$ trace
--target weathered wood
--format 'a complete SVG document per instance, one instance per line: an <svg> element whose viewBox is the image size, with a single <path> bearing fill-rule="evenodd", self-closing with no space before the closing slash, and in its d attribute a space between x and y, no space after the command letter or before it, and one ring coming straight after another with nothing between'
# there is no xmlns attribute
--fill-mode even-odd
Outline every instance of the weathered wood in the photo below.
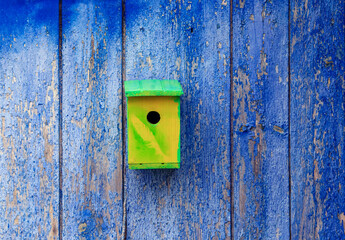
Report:
<svg viewBox="0 0 345 240"><path fill-rule="evenodd" d="M63 236L67 239L81 238L88 239L120 239L122 230L122 120L121 101L122 97L121 78L121 1L69 1L65 0L62 7L63 29L63 131L63 157Z"/></svg>
<svg viewBox="0 0 345 240"><path fill-rule="evenodd" d="M181 96L181 168L177 170L127 170L126 178L127 204L127 235L129 239L230 239L230 139L229 135L230 123L230 81L229 66L230 44L230 10L229 1L160 1L126 0L126 58L127 80L155 78L162 79L178 79L181 83L185 94Z"/></svg>
<svg viewBox="0 0 345 240"><path fill-rule="evenodd" d="M235 0L233 4L233 72L234 76L233 103L233 140L234 188L234 239L289 239L289 182L288 159L288 1L239 1Z"/></svg>
<svg viewBox="0 0 345 240"><path fill-rule="evenodd" d="M58 239L58 194L59 188L58 173L58 76L57 72L58 60L58 18L59 10L57 1L37 1L33 2L1 1L0 6L0 146L0 239Z"/></svg>
<svg viewBox="0 0 345 240"><path fill-rule="evenodd" d="M185 93L181 99L181 170L126 170L126 196L123 195L123 135L121 69L121 0L106 1L64 0L62 8L63 50L63 150L63 178L59 179L59 117L58 64L59 10L58 1L12 2L0 0L0 239L58 239L59 227L65 239L119 239L124 232L122 220L127 218L127 239L230 239L230 136L233 136L233 190L234 210L232 235L234 239L288 239L291 232L291 239L343 239L345 235L345 56L345 1L291 1L290 11L290 66L291 72L290 93L288 83L288 40L289 34L288 1L232 1L233 13L228 0L206 1L170 1L126 0L126 79L179 79ZM233 21L233 89L230 89L230 13ZM63 225L59 226L59 180L63 182ZM291 215L289 215L289 176L291 179ZM233 121L234 132L230 132L230 121ZM126 210L122 202L125 196L127 201ZM290 132L290 161L288 158ZM232 91L232 107L229 98Z"/></svg>
<svg viewBox="0 0 345 240"><path fill-rule="evenodd" d="M345 127L345 59L344 55L345 37L344 1L301 1L293 0L291 7L291 181L292 185L291 194L291 205L292 239L345 239Z"/></svg>

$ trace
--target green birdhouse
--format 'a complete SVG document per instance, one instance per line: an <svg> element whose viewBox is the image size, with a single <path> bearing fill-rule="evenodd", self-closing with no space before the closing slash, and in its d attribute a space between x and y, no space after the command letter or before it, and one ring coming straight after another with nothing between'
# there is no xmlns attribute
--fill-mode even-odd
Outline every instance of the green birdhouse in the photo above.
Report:
<svg viewBox="0 0 345 240"><path fill-rule="evenodd" d="M129 169L149 169L176 168L180 168L180 96L184 93L180 84L177 80L134 80L125 82L125 92L127 99L128 161Z"/></svg>

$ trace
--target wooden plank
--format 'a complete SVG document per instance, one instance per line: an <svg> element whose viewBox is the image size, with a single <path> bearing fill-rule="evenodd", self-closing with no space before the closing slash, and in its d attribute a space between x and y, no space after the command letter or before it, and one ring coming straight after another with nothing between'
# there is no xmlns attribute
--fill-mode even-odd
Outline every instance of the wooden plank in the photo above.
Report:
<svg viewBox="0 0 345 240"><path fill-rule="evenodd" d="M126 176L127 208L127 238L135 239L230 239L230 139L229 135L230 125L230 78L229 67L230 45L230 7L228 1L160 1L126 0L126 56L127 80L156 78L161 79L179 79L185 93L181 99L181 168L177 170L127 170Z"/></svg>
<svg viewBox="0 0 345 240"><path fill-rule="evenodd" d="M33 2L1 1L0 8L0 121L0 239L57 239L59 230L58 226L59 186L58 176L59 172L58 149L58 112L59 106L57 65L58 67L58 18L59 10L57 1L37 1Z"/></svg>
<svg viewBox="0 0 345 240"><path fill-rule="evenodd" d="M122 231L122 125L121 96L122 92L121 75L121 1L81 1L63 1L62 11L63 25L63 127L64 131L63 140L63 235L66 239L76 238L91 239L120 239Z"/></svg>
<svg viewBox="0 0 345 240"><path fill-rule="evenodd" d="M291 195L291 207L292 239L345 239L345 228L345 146L345 59L344 55L345 47L345 8L344 1L301 1L293 0L291 7L291 180L292 184Z"/></svg>
<svg viewBox="0 0 345 240"><path fill-rule="evenodd" d="M233 147L234 185L234 239L289 239L289 182L288 159L288 3L283 1L233 1L233 70L234 74L233 103Z"/></svg>

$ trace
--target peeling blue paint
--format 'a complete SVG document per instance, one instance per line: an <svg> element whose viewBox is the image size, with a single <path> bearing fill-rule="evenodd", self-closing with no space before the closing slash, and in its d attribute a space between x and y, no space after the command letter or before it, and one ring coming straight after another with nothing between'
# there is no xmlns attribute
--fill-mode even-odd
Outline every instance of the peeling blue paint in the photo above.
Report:
<svg viewBox="0 0 345 240"><path fill-rule="evenodd" d="M107 1L63 0L62 5L63 92L58 92L58 75L59 1L0 1L0 239L57 239L60 231L64 238L103 239L179 239L290 239L343 239L345 235L345 56L345 6L343 1L293 0L289 3L281 1L172 1L124 0L125 16L122 16L122 0ZM181 170L169 170L125 171L125 126L122 77L129 79L178 79L185 93L181 98ZM63 139L58 139L59 100L62 96ZM58 141L63 145L62 179L59 179ZM62 225L59 221L59 180L63 182L61 205L63 209ZM126 37L126 43L122 37L122 30ZM125 19L125 29L120 28ZM121 59L124 50L126 58Z"/></svg>

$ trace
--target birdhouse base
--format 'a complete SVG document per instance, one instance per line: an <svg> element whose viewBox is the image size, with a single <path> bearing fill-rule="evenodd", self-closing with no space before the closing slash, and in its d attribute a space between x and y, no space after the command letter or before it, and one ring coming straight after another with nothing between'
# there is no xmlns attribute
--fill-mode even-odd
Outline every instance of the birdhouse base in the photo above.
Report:
<svg viewBox="0 0 345 240"><path fill-rule="evenodd" d="M129 164L129 169L179 169L180 167L180 163L143 163L139 164Z"/></svg>

